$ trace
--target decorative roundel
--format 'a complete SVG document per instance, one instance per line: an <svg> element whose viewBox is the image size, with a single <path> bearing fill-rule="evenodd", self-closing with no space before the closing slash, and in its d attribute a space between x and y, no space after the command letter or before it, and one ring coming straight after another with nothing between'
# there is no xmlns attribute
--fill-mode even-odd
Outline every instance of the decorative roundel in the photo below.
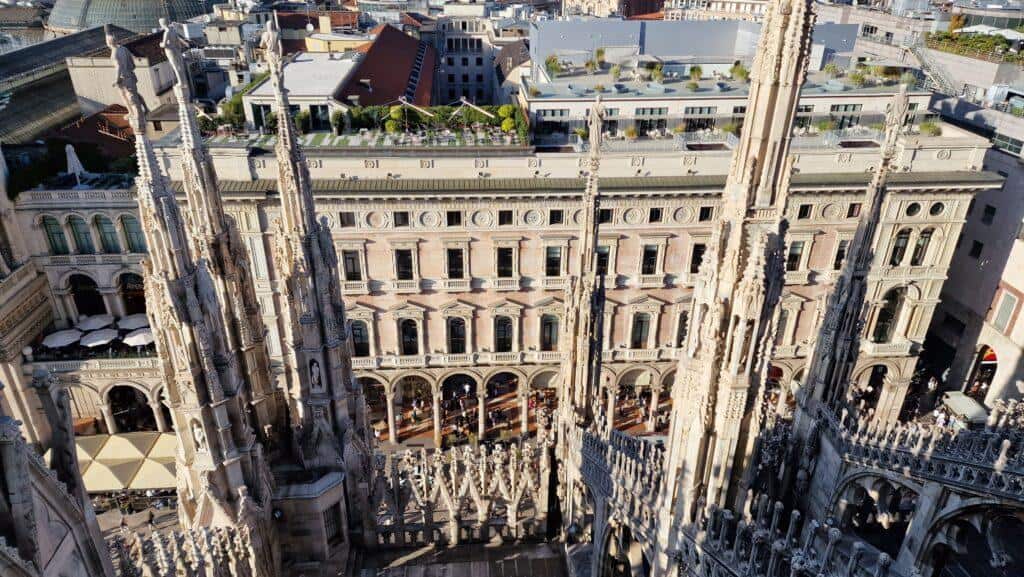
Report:
<svg viewBox="0 0 1024 577"><path fill-rule="evenodd" d="M907 206L906 211L906 215L912 217L917 215L921 211L921 207L919 203L914 202Z"/></svg>
<svg viewBox="0 0 1024 577"><path fill-rule="evenodd" d="M574 212L572 217L575 224L581 224L583 220L583 210L579 209Z"/></svg>
<svg viewBox="0 0 1024 577"><path fill-rule="evenodd" d="M641 222L643 218L643 213L641 209L635 207L627 210L624 216L624 219L627 224L637 224Z"/></svg>
<svg viewBox="0 0 1024 577"><path fill-rule="evenodd" d="M474 225L481 227L487 227L491 225L493 221L493 217L491 212L486 210L481 210L475 212L472 217L472 221Z"/></svg>
<svg viewBox="0 0 1024 577"><path fill-rule="evenodd" d="M929 211L932 216L936 216L940 215L944 212L945 208L944 204L941 202L935 202L930 207Z"/></svg>
<svg viewBox="0 0 1024 577"><path fill-rule="evenodd" d="M936 158L942 160L948 160L951 156L951 151L948 149L941 149L936 152Z"/></svg>
<svg viewBox="0 0 1024 577"><path fill-rule="evenodd" d="M542 217L540 212L536 210L529 210L525 215L524 220L527 225L534 226L540 225L542 221Z"/></svg>
<svg viewBox="0 0 1024 577"><path fill-rule="evenodd" d="M387 225L388 219L385 213L375 211L371 212L367 215L367 222L370 227L375 228L382 228Z"/></svg>
<svg viewBox="0 0 1024 577"><path fill-rule="evenodd" d="M432 228L436 227L440 224L441 220L439 213L432 211L427 211L420 214L420 222L423 226Z"/></svg>
<svg viewBox="0 0 1024 577"><path fill-rule="evenodd" d="M841 209L838 205L834 204L828 204L822 209L822 214L825 219L832 220L839 218L842 213Z"/></svg>
<svg viewBox="0 0 1024 577"><path fill-rule="evenodd" d="M673 219L678 223L687 223L692 221L693 217L693 211L688 207L681 207L676 209L673 215Z"/></svg>

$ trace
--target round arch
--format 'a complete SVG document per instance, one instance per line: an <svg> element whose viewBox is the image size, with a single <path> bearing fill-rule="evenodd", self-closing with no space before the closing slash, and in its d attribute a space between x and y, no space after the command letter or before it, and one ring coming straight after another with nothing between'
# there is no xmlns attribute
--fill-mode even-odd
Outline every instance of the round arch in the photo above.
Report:
<svg viewBox="0 0 1024 577"><path fill-rule="evenodd" d="M98 283L90 276L82 272L78 271L67 277L66 288L71 296L79 317L108 314L106 304L100 291Z"/></svg>
<svg viewBox="0 0 1024 577"><path fill-rule="evenodd" d="M151 400L144 388L134 383L119 383L109 387L104 391L103 396L109 418L112 422L107 421L108 433L122 433L159 430L157 417L153 410ZM109 430L112 424L115 430Z"/></svg>

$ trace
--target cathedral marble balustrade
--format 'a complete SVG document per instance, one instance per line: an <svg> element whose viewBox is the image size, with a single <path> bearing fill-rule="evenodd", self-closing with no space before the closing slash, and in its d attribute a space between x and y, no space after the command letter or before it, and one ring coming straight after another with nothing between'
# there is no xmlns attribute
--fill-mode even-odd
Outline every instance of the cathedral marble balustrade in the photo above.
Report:
<svg viewBox="0 0 1024 577"><path fill-rule="evenodd" d="M373 531L379 547L398 547L437 545L454 545L467 542L489 542L497 537L508 542L544 538L547 526L548 496L551 466L550 453L551 440L545 429L536 439L504 445L465 447L442 450L413 449L375 454L372 496L375 514Z"/></svg>
<svg viewBox="0 0 1024 577"><path fill-rule="evenodd" d="M823 433L840 452L844 461L859 466L893 472L899 475L934 481L966 490L1018 500L1024 499L1024 436L1019 429L990 427L983 430L964 430L912 423L880 426L877 422L847 417L845 421L832 416L829 411L823 410L818 413Z"/></svg>
<svg viewBox="0 0 1024 577"><path fill-rule="evenodd" d="M680 577L706 577L710 575L721 577L771 577L782 575L793 577L897 577L901 575L892 567L893 559L885 553L877 554L868 546L851 538L836 528L823 525L814 520L804 522L799 511L793 510L787 515L780 501L770 507L766 497L751 506L750 514L742 514L712 506L709 514L694 525L685 525L678 530L675 541L677 545L671 554L676 560Z"/></svg>
<svg viewBox="0 0 1024 577"><path fill-rule="evenodd" d="M534 364L560 364L566 355L561 351L532 351L457 353L435 353L424 355L393 355L356 357L352 359L354 369L445 367ZM602 351L602 361L607 362L631 362L672 360L677 359L680 349L676 347L661 347L653 349L619 349Z"/></svg>

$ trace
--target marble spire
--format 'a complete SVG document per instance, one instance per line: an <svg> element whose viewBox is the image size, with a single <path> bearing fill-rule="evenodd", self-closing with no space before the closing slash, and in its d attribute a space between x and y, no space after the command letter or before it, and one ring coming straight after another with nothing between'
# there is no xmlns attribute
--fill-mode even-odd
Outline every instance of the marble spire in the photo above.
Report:
<svg viewBox="0 0 1024 577"><path fill-rule="evenodd" d="M146 106L139 95L132 54L108 35L107 40L116 74L116 83L128 112L128 120L134 134L138 165L136 187L141 220L149 252L144 265L147 305L178 439L176 470L180 520L183 527L239 527L251 533L263 575L269 576L276 556L270 519L272 482L262 448L254 433L247 404L249 385L242 372L237 350L232 349L230 311L217 288L216 271L209 257L189 243L188 226L182 216L173 191L158 162L154 146L146 133Z"/></svg>
<svg viewBox="0 0 1024 577"><path fill-rule="evenodd" d="M226 332L229 350L240 351L241 371L247 378L249 386L244 390L256 415L257 429L265 443L273 440L274 432L286 429L283 401L277 392L271 373L269 356L264 337L266 332L250 272L248 257L237 227L224 210L215 169L201 136L192 101L189 75L183 52L187 44L179 33L179 25L160 19L164 31L161 45L175 77L174 94L177 103L181 138L180 150L183 187L187 202L185 224L194 254L210 263L213 273L214 286L222 303L227 303L231 310L224 310L226 326L238 328Z"/></svg>
<svg viewBox="0 0 1024 577"><path fill-rule="evenodd" d="M784 216L793 161L788 152L799 91L805 77L814 18L812 0L770 0L767 9L758 48L752 67L747 112L724 189L722 203L695 283L686 344L680 358L673 393L672 421L669 436L664 505L671 510L676 522L663 524L663 532L692 521L704 506L742 507L747 492L743 482L758 424L755 408L763 391L784 277L782 262L786 225ZM672 541L665 533L662 543Z"/></svg>
<svg viewBox="0 0 1024 577"><path fill-rule="evenodd" d="M874 254L872 247L876 245L877 230L885 197L887 181L892 171L899 137L903 130L909 113L909 101L905 85L901 85L887 111L879 164L865 193L857 228L849 247L839 276L829 296L814 349L810 355L805 388L799 392L798 401L804 402L811 396L815 401L834 405L843 391L840 383L845 381L852 366L854 354L860 343L860 330L867 287L867 278Z"/></svg>
<svg viewBox="0 0 1024 577"><path fill-rule="evenodd" d="M294 443L300 463L306 470L343 469L349 472L349 482L364 483L370 444L364 399L353 377L344 306L341 296L337 258L330 230L325 222L317 219L310 175L290 113L287 91L284 85L284 60L281 52L280 29L272 18L266 25L260 44L270 71L278 121L275 150L278 167L281 208L275 232L276 249L273 256L275 273L282 284L282 333L286 346L285 356L289 403L295 435Z"/></svg>

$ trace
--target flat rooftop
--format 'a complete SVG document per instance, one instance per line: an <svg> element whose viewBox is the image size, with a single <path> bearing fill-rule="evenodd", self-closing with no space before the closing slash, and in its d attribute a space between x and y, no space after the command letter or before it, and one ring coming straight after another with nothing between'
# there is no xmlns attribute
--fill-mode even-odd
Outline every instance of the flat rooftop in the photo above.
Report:
<svg viewBox="0 0 1024 577"><path fill-rule="evenodd" d="M339 86L359 64L360 55L356 52L334 53L313 53L299 52L284 66L284 84L287 88L290 97L317 97L330 98ZM273 90L268 78L247 94L250 96L258 98L273 98Z"/></svg>
<svg viewBox="0 0 1024 577"><path fill-rule="evenodd" d="M737 80L721 79L704 79L698 82L697 90L691 90L688 86L690 79L681 75L673 77L671 71L666 73L666 78L660 83L652 81L635 81L627 77L614 80L609 70L605 69L594 74L581 74L569 76L560 76L548 83L536 83L524 78L528 93L527 100L562 99L573 99L590 100L595 98L600 89L602 100L629 99L683 99L712 97L717 98L746 98L749 94L749 83ZM857 87L846 77L833 78L823 71L809 72L801 91L801 96L871 94L895 94L898 86L896 82L868 84ZM929 92L916 85L909 92L924 94ZM529 89L538 89L539 94L530 94Z"/></svg>

